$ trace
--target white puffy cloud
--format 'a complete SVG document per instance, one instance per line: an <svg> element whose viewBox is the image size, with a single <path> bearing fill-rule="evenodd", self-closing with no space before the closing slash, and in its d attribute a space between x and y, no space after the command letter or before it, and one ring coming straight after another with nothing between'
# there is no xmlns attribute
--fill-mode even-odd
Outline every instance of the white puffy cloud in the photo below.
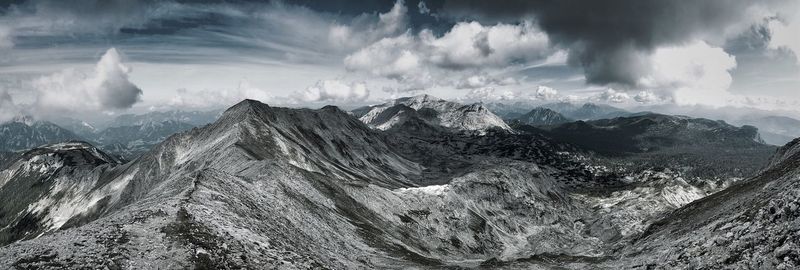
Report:
<svg viewBox="0 0 800 270"><path fill-rule="evenodd" d="M538 86L536 91L535 92L535 97L537 100L546 101L551 101L561 99L561 97L558 93L558 91L552 88L545 86Z"/></svg>
<svg viewBox="0 0 800 270"><path fill-rule="evenodd" d="M500 69L519 64L543 60L555 52L550 46L548 37L529 22L514 25L504 24L485 26L477 22L462 22L455 24L451 30L439 37L435 36L432 31L426 29L416 35L406 32L400 35L381 39L347 56L344 60L345 68L350 71L367 73L396 80L401 84L409 84L425 87L450 83L446 78L465 71L472 74L488 69ZM464 88L486 87L463 84ZM409 89L418 91L418 86Z"/></svg>
<svg viewBox="0 0 800 270"><path fill-rule="evenodd" d="M513 102L520 101L543 102L547 102L568 101L568 98L559 94L558 90L545 86L539 86L533 91L524 89L520 90L499 90L492 87L483 87L471 89L465 96L466 100L473 101L477 100L484 101L504 101Z"/></svg>
<svg viewBox="0 0 800 270"><path fill-rule="evenodd" d="M645 104L657 102L662 100L659 96L654 93L650 91L641 91L632 98L637 102Z"/></svg>
<svg viewBox="0 0 800 270"><path fill-rule="evenodd" d="M800 63L800 36L797 35L800 33L800 12L797 12L794 17L784 22L777 20L772 20L767 24L771 34L770 40L768 46L772 49L776 49L785 48L791 50L795 55L796 60Z"/></svg>
<svg viewBox="0 0 800 270"><path fill-rule="evenodd" d="M520 98L520 93L515 91L507 90L503 90L499 91L491 87L485 87L481 88L476 88L469 91L466 96L465 95L466 100L475 101L512 101L516 100Z"/></svg>
<svg viewBox="0 0 800 270"><path fill-rule="evenodd" d="M356 82L348 84L339 80L323 80L316 83L316 84L305 89L294 93L294 98L300 101L309 102L331 101L342 102L353 102L366 100L365 99L370 95L365 82Z"/></svg>
<svg viewBox="0 0 800 270"><path fill-rule="evenodd" d="M617 91L611 88L610 88L605 91L601 92L597 97L599 100L607 102L618 103L624 103L630 100L630 97L627 93L623 92Z"/></svg>
<svg viewBox="0 0 800 270"><path fill-rule="evenodd" d="M499 24L492 26L484 26L477 22L462 22L457 24L448 32L441 37L435 37L431 31L422 31L419 36L422 43L429 51L430 61L439 67L457 69L489 66L494 67L504 67L516 63L522 63L534 60L544 59L552 53L547 35L528 22L516 25L504 24Z"/></svg>
<svg viewBox="0 0 800 270"><path fill-rule="evenodd" d="M460 79L456 84L456 88L461 89L471 89L482 88L492 86L500 86L515 85L520 83L512 77L508 77L501 79L497 78L484 74L475 74L477 75L466 76Z"/></svg>
<svg viewBox="0 0 800 270"><path fill-rule="evenodd" d="M167 106L174 107L190 108L199 109L212 108L220 105L229 106L246 99L251 99L260 101L266 103L276 101L276 98L269 92L253 85L248 80L244 80L239 83L238 87L234 89L214 90L190 91L184 88L176 90L175 95L167 102Z"/></svg>
<svg viewBox="0 0 800 270"><path fill-rule="evenodd" d="M328 33L328 40L333 46L337 46L341 49L357 49L385 37L395 36L406 31L408 22L407 13L407 9L403 1L399 0L393 5L392 9L385 13L378 14L377 21L373 21L372 18L367 15L360 16L354 21L349 24L334 23L330 25Z"/></svg>
<svg viewBox="0 0 800 270"><path fill-rule="evenodd" d="M641 77L638 83L640 87L653 90L672 93L674 101L679 104L691 104L724 105L726 98L730 96L728 89L732 82L732 75L728 72L737 66L735 57L728 54L721 48L711 46L701 41L692 44L676 47L665 47L657 49L649 58L650 68L649 73L645 76Z"/></svg>
<svg viewBox="0 0 800 270"><path fill-rule="evenodd" d="M107 50L95 66L93 71L88 74L75 69L69 69L36 79L32 84L36 94L35 105L41 109L56 111L83 111L104 110L127 109L140 100L143 91L128 80L128 76L132 69L123 63L120 55L114 47Z"/></svg>
<svg viewBox="0 0 800 270"><path fill-rule="evenodd" d="M347 69L352 70L364 71L377 76L381 76L394 79L402 79L409 76L418 76L414 73L420 72L420 56L413 51L416 46L414 38L408 33L395 37L385 38L346 57L344 62Z"/></svg>

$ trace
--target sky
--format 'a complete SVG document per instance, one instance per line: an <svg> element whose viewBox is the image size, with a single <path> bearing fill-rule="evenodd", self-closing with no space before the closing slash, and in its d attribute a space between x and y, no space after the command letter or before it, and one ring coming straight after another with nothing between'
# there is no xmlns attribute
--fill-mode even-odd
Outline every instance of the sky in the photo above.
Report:
<svg viewBox="0 0 800 270"><path fill-rule="evenodd" d="M19 114L92 116L174 109L197 110L225 107L247 98L281 106L314 107L330 104L348 107L378 103L393 98L426 93L453 100L493 102L595 102L627 107L655 106L749 108L783 112L800 110L800 0L717 0L695 1L632 0L591 1L563 0L524 1L435 0L379 1L216 1L36 0L32 1L0 1L0 121Z"/></svg>

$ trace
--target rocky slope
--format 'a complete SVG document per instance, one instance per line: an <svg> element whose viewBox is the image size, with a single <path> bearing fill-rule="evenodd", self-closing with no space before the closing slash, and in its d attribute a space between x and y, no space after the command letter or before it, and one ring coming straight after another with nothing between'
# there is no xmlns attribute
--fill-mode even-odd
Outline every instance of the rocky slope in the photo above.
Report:
<svg viewBox="0 0 800 270"><path fill-rule="evenodd" d="M751 269L795 269L800 266L800 210L800 170L800 140L794 140L780 149L773 158L769 167L756 177L749 179L720 192L692 203L666 216L654 224L641 236L635 239L620 252L621 256L628 259L608 264L624 265L641 268Z"/></svg>
<svg viewBox="0 0 800 270"><path fill-rule="evenodd" d="M427 95L420 95L412 97L401 98L388 103L369 107L365 107L354 110L353 114L362 121L370 126L381 130L385 130L402 123L411 118L419 118L429 123L457 130L484 132L489 129L497 129L510 130L510 128L504 121L487 109L484 105L479 103L464 105Z"/></svg>
<svg viewBox="0 0 800 270"><path fill-rule="evenodd" d="M95 185L99 175L105 172L110 166L120 164L117 160L84 142L68 142L42 146L29 151L1 167L0 176L0 195L4 202L0 208L0 244L7 244L22 239L34 238L44 233L56 230L62 227L80 223L81 216L76 213L90 213L96 205L107 203L114 198L97 195L90 197L85 196Z"/></svg>

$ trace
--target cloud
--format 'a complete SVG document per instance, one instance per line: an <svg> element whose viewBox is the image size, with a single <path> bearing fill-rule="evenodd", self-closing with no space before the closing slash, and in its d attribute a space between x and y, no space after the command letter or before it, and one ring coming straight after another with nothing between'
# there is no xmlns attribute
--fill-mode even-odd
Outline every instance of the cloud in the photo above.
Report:
<svg viewBox="0 0 800 270"><path fill-rule="evenodd" d="M475 74L477 75L466 76L461 78L456 84L456 89L471 89L482 88L492 86L502 86L513 85L520 84L517 80L512 77L508 77L501 79L490 76L486 74Z"/></svg>
<svg viewBox="0 0 800 270"><path fill-rule="evenodd" d="M641 103L646 104L658 102L662 100L661 98L654 93L650 91L640 91L640 92L636 94L633 98L635 101Z"/></svg>
<svg viewBox="0 0 800 270"><path fill-rule="evenodd" d="M190 91L184 88L178 89L175 94L167 101L167 106L172 107L177 107L199 109L203 109L214 108L220 106L230 106L245 99L252 99L267 103L275 102L279 100L269 92L253 85L247 80L242 80L235 89L212 90Z"/></svg>
<svg viewBox="0 0 800 270"><path fill-rule="evenodd" d="M561 99L561 97L556 89L551 88L546 86L538 86L535 92L535 97L537 100L546 101L551 101Z"/></svg>
<svg viewBox="0 0 800 270"><path fill-rule="evenodd" d="M461 0L447 0L444 4L441 13L454 18L472 18L487 22L506 21L516 21L534 18L538 25L550 38L553 44L569 50L569 62L584 69L587 82L595 84L615 83L635 86L643 74L641 67L646 67L648 55L660 47L676 46L701 40L712 43L719 44L771 16L786 6L795 5L789 0L764 1L742 0L674 1L648 0L593 1L535 1L517 0L495 1Z"/></svg>
<svg viewBox="0 0 800 270"><path fill-rule="evenodd" d="M346 50L357 49L385 37L395 36L406 31L408 21L407 10L403 0L398 0L388 12L379 14L376 22L370 15L364 14L356 18L347 24L334 23L330 25L328 36L329 41L332 45Z"/></svg>
<svg viewBox="0 0 800 270"><path fill-rule="evenodd" d="M143 91L129 81L128 76L132 69L123 63L120 55L114 47L107 50L95 66L93 71L87 74L74 69L69 69L47 76L41 77L33 82L33 87L37 95L35 105L42 110L55 111L77 111L98 110L103 111L108 110L127 109L140 100Z"/></svg>
<svg viewBox="0 0 800 270"><path fill-rule="evenodd" d="M19 115L20 111L18 107L14 102L8 91L4 90L0 90L0 123L6 122Z"/></svg>
<svg viewBox="0 0 800 270"><path fill-rule="evenodd" d="M680 104L693 104L724 105L726 97L731 95L728 91L733 79L729 72L737 66L735 57L730 55L720 48L710 46L704 42L699 42L688 45L672 47L665 47L657 49L647 60L649 64L648 74L640 78L637 84L642 88L672 93L675 101Z"/></svg>
<svg viewBox="0 0 800 270"><path fill-rule="evenodd" d="M295 99L305 102L320 102L324 101L343 102L352 102L363 101L370 95L365 82L356 82L348 84L339 80L322 80L304 90L296 92L294 94Z"/></svg>
<svg viewBox="0 0 800 270"><path fill-rule="evenodd" d="M440 37L435 37L431 31L421 31L420 37L423 47L428 49L430 61L440 68L459 69L481 67L503 67L514 64L544 59L553 52L549 44L548 36L536 28L529 22L515 25L505 24L499 24L491 26L484 26L477 22L462 22L454 25L452 29Z"/></svg>
<svg viewBox="0 0 800 270"><path fill-rule="evenodd" d="M568 101L568 98L559 94L558 90L545 86L539 86L534 90L499 90L492 87L484 87L471 89L465 96L465 100L470 101L487 101L510 102L526 101L543 102L564 101Z"/></svg>
<svg viewBox="0 0 800 270"><path fill-rule="evenodd" d="M630 100L630 96L626 93L614 90L610 88L605 91L601 92L597 97L599 100L607 102L616 103L624 103Z"/></svg>
<svg viewBox="0 0 800 270"><path fill-rule="evenodd" d="M12 48L14 45L11 34L11 30L9 27L0 25L0 49L5 49Z"/></svg>
<svg viewBox="0 0 800 270"><path fill-rule="evenodd" d="M794 17L785 21L773 20L768 23L768 27L771 35L768 46L772 49L781 49L783 48L791 50L795 54L795 58L800 64L800 39L797 34L800 33L800 12L797 12Z"/></svg>
<svg viewBox="0 0 800 270"><path fill-rule="evenodd" d="M174 8L180 6L171 2L111 0L107 1L85 0L68 1L48 0L35 0L31 1L24 1L17 5L13 5L8 9L2 22L9 26L21 35L31 35L35 36L56 34L61 35L79 34L116 33L125 28L136 28L143 27L152 20L169 16L174 16Z"/></svg>
<svg viewBox="0 0 800 270"><path fill-rule="evenodd" d="M416 35L406 32L397 36L384 38L349 55L344 60L345 68L352 72L361 72L396 80L402 85L414 85L406 89L415 90L448 83L447 77L451 77L455 73L474 73L489 69L501 69L514 65L543 60L556 51L550 48L547 35L539 31L529 22L514 25L508 24L499 24L491 26L484 26L477 22L462 22L455 25L441 36L435 36L431 30L422 30ZM474 88L486 86L471 86L463 84L464 88Z"/></svg>
<svg viewBox="0 0 800 270"><path fill-rule="evenodd" d="M430 9L429 9L424 1L420 1L418 4L418 10L420 14L428 14L430 13Z"/></svg>

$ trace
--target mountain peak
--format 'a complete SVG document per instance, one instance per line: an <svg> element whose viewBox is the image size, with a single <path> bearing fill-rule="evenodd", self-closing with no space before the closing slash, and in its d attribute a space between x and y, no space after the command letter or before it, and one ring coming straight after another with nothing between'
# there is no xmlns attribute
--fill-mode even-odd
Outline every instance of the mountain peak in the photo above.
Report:
<svg viewBox="0 0 800 270"><path fill-rule="evenodd" d="M30 126L32 126L36 121L32 116L28 115L17 115L12 118L10 122L22 123L23 124Z"/></svg>
<svg viewBox="0 0 800 270"><path fill-rule="evenodd" d="M234 105L223 112L223 117L228 116L242 116L249 115L253 113L264 112L268 111L272 108L268 105L259 101L250 99L245 99Z"/></svg>

